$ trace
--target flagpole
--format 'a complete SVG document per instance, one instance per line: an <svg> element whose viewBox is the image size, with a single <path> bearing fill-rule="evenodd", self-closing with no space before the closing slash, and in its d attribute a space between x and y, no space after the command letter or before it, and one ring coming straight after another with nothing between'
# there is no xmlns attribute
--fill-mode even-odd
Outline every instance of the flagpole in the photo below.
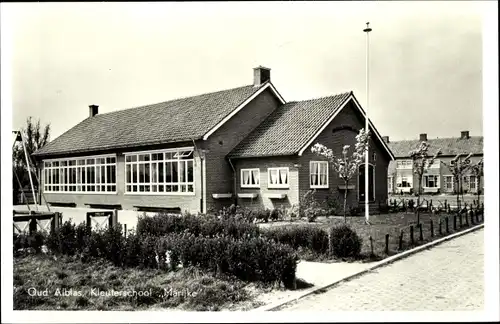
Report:
<svg viewBox="0 0 500 324"><path fill-rule="evenodd" d="M368 115L369 97L369 32L373 31L369 26L369 22L366 22L367 27L363 30L366 34L366 92L365 125L365 131L368 132L369 130L369 119ZM369 221L369 146L367 141L367 146L365 156L365 220L367 224Z"/></svg>

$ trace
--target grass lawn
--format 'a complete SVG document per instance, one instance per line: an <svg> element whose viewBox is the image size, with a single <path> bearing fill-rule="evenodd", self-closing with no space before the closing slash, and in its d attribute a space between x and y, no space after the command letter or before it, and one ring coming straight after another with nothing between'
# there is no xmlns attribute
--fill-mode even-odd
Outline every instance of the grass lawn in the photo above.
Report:
<svg viewBox="0 0 500 324"><path fill-rule="evenodd" d="M246 287L247 283L231 277L212 275L195 268L188 268L173 272L145 269L115 267L107 261L97 260L89 263L85 263L70 257L57 258L47 255L28 255L14 257L14 310L47 310L148 310L171 309L180 310L215 311L223 309L231 310L237 308L253 308L261 305L253 302L254 296ZM257 294L269 288L252 285L253 291ZM29 296L35 292L43 295ZM117 295L110 295L114 291Z"/></svg>
<svg viewBox="0 0 500 324"><path fill-rule="evenodd" d="M358 261L379 260L388 256L396 254L417 245L426 243L447 235L445 224L445 217L449 216L449 234L466 229L471 226L470 217L468 227L465 224L465 215L462 215L463 225L460 229L458 218L457 221L457 228L455 231L453 221L454 216L445 214L435 215L428 213L420 213L420 221L422 224L423 240L420 240L420 234L417 226L417 218L415 214L410 212L406 213L405 212L388 214L374 215L370 216L370 225L366 225L364 217L348 217L347 222L358 234L363 240L361 254L361 258L354 260L343 260L346 261ZM343 217L335 216L321 217L312 223L303 220L291 222L276 222L264 224L259 224L263 229L278 226L316 226L327 230L333 226L340 225L344 223ZM327 257L317 255L305 249L298 251L300 258L310 261L328 261ZM385 235L389 233L389 254L385 253ZM399 251L399 237L402 229L404 233L402 249ZM410 241L410 226L414 226L414 246ZM373 244L373 251L376 257L374 258L370 257L371 252L370 239L372 236ZM431 237L430 226L431 218L434 224L434 236ZM442 219L442 235L439 234L439 219ZM482 215L480 219L482 223Z"/></svg>

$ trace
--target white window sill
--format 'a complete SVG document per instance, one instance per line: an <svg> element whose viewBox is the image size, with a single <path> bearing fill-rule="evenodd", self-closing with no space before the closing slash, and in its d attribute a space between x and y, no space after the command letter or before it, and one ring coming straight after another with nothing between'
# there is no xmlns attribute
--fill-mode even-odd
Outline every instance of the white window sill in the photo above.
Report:
<svg viewBox="0 0 500 324"><path fill-rule="evenodd" d="M258 193L238 193L238 198L253 198L251 199L258 197Z"/></svg>
<svg viewBox="0 0 500 324"><path fill-rule="evenodd" d="M142 196L142 195L147 196L193 196L197 195L193 192L125 192L124 195L131 196L135 195Z"/></svg>
<svg viewBox="0 0 500 324"><path fill-rule="evenodd" d="M260 185L242 185L239 187L244 188L255 188L253 189L257 188L260 188Z"/></svg>
<svg viewBox="0 0 500 324"><path fill-rule="evenodd" d="M287 197L287 194L286 193L276 194L278 193L272 194L272 193L270 194L266 194L265 197L271 199L283 199Z"/></svg>
<svg viewBox="0 0 500 324"><path fill-rule="evenodd" d="M43 191L43 194L76 194L95 195L115 195L118 193L116 192L79 192L75 191L69 192L63 191L65 192L47 191Z"/></svg>
<svg viewBox="0 0 500 324"><path fill-rule="evenodd" d="M327 185L310 185L310 189L327 189L330 187Z"/></svg>
<svg viewBox="0 0 500 324"><path fill-rule="evenodd" d="M268 185L268 189L289 189L289 185Z"/></svg>
<svg viewBox="0 0 500 324"><path fill-rule="evenodd" d="M234 195L231 193L216 193L211 196L215 199L231 198Z"/></svg>

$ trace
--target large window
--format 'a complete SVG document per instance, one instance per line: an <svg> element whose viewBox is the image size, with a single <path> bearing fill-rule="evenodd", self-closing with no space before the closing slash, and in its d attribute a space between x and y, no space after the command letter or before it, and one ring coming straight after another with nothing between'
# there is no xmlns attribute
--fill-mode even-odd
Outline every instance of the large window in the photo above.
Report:
<svg viewBox="0 0 500 324"><path fill-rule="evenodd" d="M423 178L423 187L428 188L439 188L439 176L435 175L424 175Z"/></svg>
<svg viewBox="0 0 500 324"><path fill-rule="evenodd" d="M396 163L397 169L412 169L413 165L413 164L412 160L397 160Z"/></svg>
<svg viewBox="0 0 500 324"><path fill-rule="evenodd" d="M268 188L288 188L289 186L289 171L288 167L281 167L279 168L268 168Z"/></svg>
<svg viewBox="0 0 500 324"><path fill-rule="evenodd" d="M194 171L193 148L179 149L125 154L125 170L126 174L125 183L125 193L131 193L175 194L183 194L194 193Z"/></svg>
<svg viewBox="0 0 500 324"><path fill-rule="evenodd" d="M242 169L241 172L241 187L244 188L259 188L260 186L260 170L258 169Z"/></svg>
<svg viewBox="0 0 500 324"><path fill-rule="evenodd" d="M469 175L469 187L471 191L476 191L477 187L477 180L476 176L471 175L470 177Z"/></svg>
<svg viewBox="0 0 500 324"><path fill-rule="evenodd" d="M326 161L311 161L310 164L310 187L313 188L328 188L328 162Z"/></svg>
<svg viewBox="0 0 500 324"><path fill-rule="evenodd" d="M397 180L397 187L400 188L412 188L412 178L410 177L406 177L402 176L404 177L398 177Z"/></svg>
<svg viewBox="0 0 500 324"><path fill-rule="evenodd" d="M444 184L445 190L450 192L454 190L454 177L449 175L448 176L444 176Z"/></svg>
<svg viewBox="0 0 500 324"><path fill-rule="evenodd" d="M68 159L48 160L44 161L44 192L55 192L60 193L64 192L81 193L116 193L116 156L97 156L91 157Z"/></svg>

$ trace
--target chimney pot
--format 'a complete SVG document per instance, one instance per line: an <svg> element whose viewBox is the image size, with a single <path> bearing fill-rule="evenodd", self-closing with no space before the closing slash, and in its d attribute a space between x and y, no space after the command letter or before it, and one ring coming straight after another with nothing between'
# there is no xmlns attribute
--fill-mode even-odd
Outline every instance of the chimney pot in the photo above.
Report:
<svg viewBox="0 0 500 324"><path fill-rule="evenodd" d="M270 69L262 66L257 66L259 67L254 68L254 86L257 87L263 84L268 81L270 81Z"/></svg>
<svg viewBox="0 0 500 324"><path fill-rule="evenodd" d="M96 105L89 105L89 117L93 117L98 114L98 107L100 106Z"/></svg>
<svg viewBox="0 0 500 324"><path fill-rule="evenodd" d="M420 135L420 141L427 141L427 134L425 133L421 134Z"/></svg>
<svg viewBox="0 0 500 324"><path fill-rule="evenodd" d="M382 137L384 142L389 143L389 136L384 136Z"/></svg>
<svg viewBox="0 0 500 324"><path fill-rule="evenodd" d="M461 139L469 139L470 135L469 137L469 131L461 131Z"/></svg>

